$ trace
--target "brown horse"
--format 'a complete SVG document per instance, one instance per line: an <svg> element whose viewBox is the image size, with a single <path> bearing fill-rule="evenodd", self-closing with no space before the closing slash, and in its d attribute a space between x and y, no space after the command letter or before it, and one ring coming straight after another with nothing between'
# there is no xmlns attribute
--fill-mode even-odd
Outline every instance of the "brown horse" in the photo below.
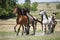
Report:
<svg viewBox="0 0 60 40"><path fill-rule="evenodd" d="M28 28L27 30L28 26L28 20L27 16L20 14L22 13L21 8L15 7L13 13L16 13L17 15L16 23L17 23L14 28L15 32L17 32L17 36L19 33L20 27L22 26L23 31L22 29L22 34L23 36L24 29L23 24L28 32ZM18 29L18 31L16 31L17 24L18 25L20 25ZM27 32L26 34L28 34Z"/></svg>

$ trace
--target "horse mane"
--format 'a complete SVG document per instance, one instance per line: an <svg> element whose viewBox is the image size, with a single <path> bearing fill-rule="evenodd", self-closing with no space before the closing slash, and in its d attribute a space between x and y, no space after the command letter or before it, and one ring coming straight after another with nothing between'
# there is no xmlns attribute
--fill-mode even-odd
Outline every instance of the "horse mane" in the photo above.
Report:
<svg viewBox="0 0 60 40"><path fill-rule="evenodd" d="M41 22L43 19L43 15L41 15Z"/></svg>
<svg viewBox="0 0 60 40"><path fill-rule="evenodd" d="M45 15L48 20L48 17L45 11L44 13ZM43 15L41 15L41 22L43 19Z"/></svg>
<svg viewBox="0 0 60 40"><path fill-rule="evenodd" d="M46 13L47 12L44 12L47 19L48 19L48 17Z"/></svg>
<svg viewBox="0 0 60 40"><path fill-rule="evenodd" d="M23 11L22 15L27 15L25 14L30 12L31 11L27 8L23 8L22 11L23 9L22 13Z"/></svg>
<svg viewBox="0 0 60 40"><path fill-rule="evenodd" d="M25 7L24 9L28 14L30 12L29 8Z"/></svg>
<svg viewBox="0 0 60 40"><path fill-rule="evenodd" d="M25 14L30 12L29 8L25 7L25 8L16 7L17 9L17 13L21 15L27 15Z"/></svg>

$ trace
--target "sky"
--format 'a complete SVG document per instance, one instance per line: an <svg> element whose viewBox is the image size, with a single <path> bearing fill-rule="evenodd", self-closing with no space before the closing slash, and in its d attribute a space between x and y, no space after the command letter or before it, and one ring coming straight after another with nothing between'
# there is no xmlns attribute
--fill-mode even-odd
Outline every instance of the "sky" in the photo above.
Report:
<svg viewBox="0 0 60 40"><path fill-rule="evenodd" d="M31 0L31 3L36 2L49 2L60 1L60 0ZM18 3L21 4L22 2L23 4L25 0L18 0L17 4Z"/></svg>

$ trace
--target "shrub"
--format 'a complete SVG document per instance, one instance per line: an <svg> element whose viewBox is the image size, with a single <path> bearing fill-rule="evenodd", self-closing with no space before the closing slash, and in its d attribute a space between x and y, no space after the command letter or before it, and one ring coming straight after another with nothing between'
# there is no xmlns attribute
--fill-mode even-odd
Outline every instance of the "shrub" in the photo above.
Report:
<svg viewBox="0 0 60 40"><path fill-rule="evenodd" d="M37 11L37 8L38 4L39 3L36 2L32 3L31 10L33 11Z"/></svg>
<svg viewBox="0 0 60 40"><path fill-rule="evenodd" d="M60 19L60 12L56 12L56 19Z"/></svg>

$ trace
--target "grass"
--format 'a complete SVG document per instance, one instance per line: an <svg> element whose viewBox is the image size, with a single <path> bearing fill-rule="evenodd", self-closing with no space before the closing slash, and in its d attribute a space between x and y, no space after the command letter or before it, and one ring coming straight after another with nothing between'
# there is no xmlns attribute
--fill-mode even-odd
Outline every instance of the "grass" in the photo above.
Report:
<svg viewBox="0 0 60 40"><path fill-rule="evenodd" d="M0 39L1 40L60 40L60 32L57 32L53 34L41 36L35 36L31 35L25 36L18 35L20 36L14 36L16 34L13 32L0 32L0 38L2 35L3 38L1 38ZM3 37L5 36L13 36L13 39L12 37Z"/></svg>

